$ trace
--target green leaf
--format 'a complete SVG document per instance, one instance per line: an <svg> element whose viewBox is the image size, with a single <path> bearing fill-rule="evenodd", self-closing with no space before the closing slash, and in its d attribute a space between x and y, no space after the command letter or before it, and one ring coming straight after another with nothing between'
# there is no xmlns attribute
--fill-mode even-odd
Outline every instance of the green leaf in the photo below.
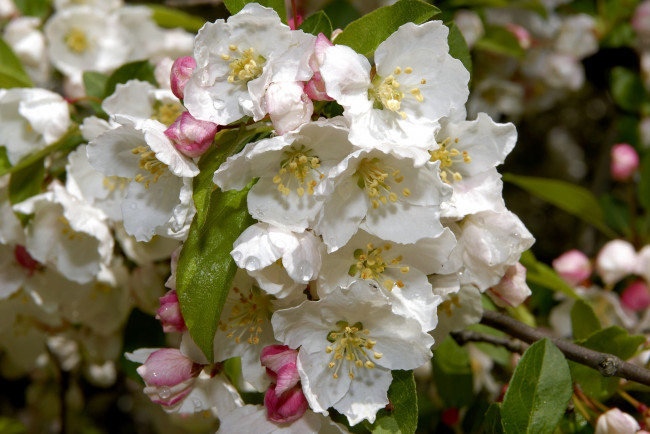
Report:
<svg viewBox="0 0 650 434"><path fill-rule="evenodd" d="M178 9L171 8L156 4L146 4L147 7L152 10L152 19L160 26L166 28L183 28L189 32L196 33L206 22L203 18L189 14Z"/></svg>
<svg viewBox="0 0 650 434"><path fill-rule="evenodd" d="M102 100L106 94L106 85L108 80L108 76L104 74L97 72L91 71L87 71L83 73L83 79L86 95Z"/></svg>
<svg viewBox="0 0 650 434"><path fill-rule="evenodd" d="M627 360L635 355L638 349L645 341L645 337L641 335L630 335L624 328L617 326L611 326L591 334L586 340L577 342L582 346L601 352L615 355L623 360ZM604 377L596 370L574 362L570 362L571 371L574 381L578 382L585 393L589 396L602 401L610 397L616 392L620 379L616 377Z"/></svg>
<svg viewBox="0 0 650 434"><path fill-rule="evenodd" d="M599 204L600 204L603 211L606 224L614 230L622 234L626 237L630 236L631 232L630 222L631 224L629 208L626 203L609 192L598 197ZM643 200L640 194L639 195L639 199Z"/></svg>
<svg viewBox="0 0 650 434"><path fill-rule="evenodd" d="M263 6L268 7L274 9L281 19L283 23L287 24L287 15L286 8L284 0L224 0L224 3L229 12L233 15L237 14L240 11L249 3L257 3Z"/></svg>
<svg viewBox="0 0 650 434"><path fill-rule="evenodd" d="M640 170L641 176L637 191L637 195L639 203L641 204L646 211L650 211L650 152L645 152L641 160Z"/></svg>
<svg viewBox="0 0 650 434"><path fill-rule="evenodd" d="M612 69L610 79L611 94L615 102L622 108L629 111L634 112L640 111L642 105L646 98L646 94L644 86L638 74L627 68L619 66Z"/></svg>
<svg viewBox="0 0 650 434"><path fill-rule="evenodd" d="M483 342L473 342L473 345L481 351L488 355L492 359L496 362L504 366L509 366L511 363L511 353L506 348ZM505 333L490 327L480 324L472 324L465 329L493 336L504 337Z"/></svg>
<svg viewBox="0 0 650 434"><path fill-rule="evenodd" d="M416 386L412 371L394 370L392 372L393 380L388 391L388 395L392 409L390 411L383 409L378 412L375 423L369 426L370 432L378 434L411 434L416 432L418 418Z"/></svg>
<svg viewBox="0 0 650 434"><path fill-rule="evenodd" d="M34 16L44 18L49 14L50 10L50 0L14 0L14 3L20 11L22 15Z"/></svg>
<svg viewBox="0 0 650 434"><path fill-rule="evenodd" d="M499 54L520 59L524 58L525 51L521 46L516 36L511 32L505 28L500 26L486 26L484 35L475 43L474 48L478 50L482 50L497 54Z"/></svg>
<svg viewBox="0 0 650 434"><path fill-rule="evenodd" d="M0 88L28 87L32 87L33 85L28 75L25 71L21 62L7 43L0 37Z"/></svg>
<svg viewBox="0 0 650 434"><path fill-rule="evenodd" d="M380 43L386 39L402 25L409 22L420 24L439 13L439 9L421 0L399 0L396 4L379 8L352 22L335 39L335 43L349 46L359 53L370 57Z"/></svg>
<svg viewBox="0 0 650 434"><path fill-rule="evenodd" d="M593 333L601 329L602 327L599 320L591 306L582 300L577 300L572 307L570 315L571 319L572 329L574 339L579 340L586 339Z"/></svg>
<svg viewBox="0 0 650 434"><path fill-rule="evenodd" d="M156 86L158 85L154 73L154 67L146 60L141 61L137 61L125 64L116 70L107 80L104 97L108 97L114 93L117 84L124 83L132 79L135 79L148 82Z"/></svg>
<svg viewBox="0 0 650 434"><path fill-rule="evenodd" d="M575 292L573 288L566 282L550 267L543 263L537 261L532 252L529 250L521 254L520 262L526 269L526 280L556 292L560 292L576 299L580 298Z"/></svg>
<svg viewBox="0 0 650 434"><path fill-rule="evenodd" d="M27 429L19 420L7 417L2 416L0 419L0 431L4 434L17 434L28 433Z"/></svg>
<svg viewBox="0 0 650 434"><path fill-rule="evenodd" d="M572 395L572 383L569 367L563 354L550 340L545 338L531 345L522 357L516 368L504 398L501 410L502 423L505 432L546 433L553 432L563 414Z"/></svg>
<svg viewBox="0 0 650 434"><path fill-rule="evenodd" d="M323 33L326 37L330 38L332 33L332 24L329 18L326 13L322 11L319 11L307 17L299 27L299 29L303 30L305 33L309 33L317 36L319 33Z"/></svg>
<svg viewBox="0 0 650 434"><path fill-rule="evenodd" d="M6 147L2 146L0 146L0 173L6 173L11 168L11 164L8 158L7 154Z"/></svg>
<svg viewBox="0 0 650 434"><path fill-rule="evenodd" d="M441 398L447 407L454 407L459 408L470 404L474 398L473 389L473 377L471 368L469 355L467 349L458 345L449 335L434 351L434 355L432 359L433 375L433 379Z"/></svg>
<svg viewBox="0 0 650 434"><path fill-rule="evenodd" d="M581 219L590 224L607 236L611 238L616 238L617 234L605 224L603 212L595 196L588 190L580 186L567 182L559 180L515 175L507 173L503 175L503 180L511 183L525 190L529 193Z"/></svg>
<svg viewBox="0 0 650 434"><path fill-rule="evenodd" d="M326 13L332 24L333 29L342 29L352 22L358 19L362 16L352 4L346 0L333 0L326 5L323 10Z"/></svg>
<svg viewBox="0 0 650 434"><path fill-rule="evenodd" d="M44 156L38 160L27 166L13 173L10 178L9 185L9 200L12 205L19 203L31 197L41 193L41 187L45 177ZM24 226L27 222L28 218L23 214L16 212L16 215Z"/></svg>
<svg viewBox="0 0 650 434"><path fill-rule="evenodd" d="M504 433L503 428L501 414L501 404L496 402L490 404L486 413L485 414L485 422L484 420L485 432L487 434L500 434Z"/></svg>
<svg viewBox="0 0 650 434"><path fill-rule="evenodd" d="M451 56L461 61L470 74L470 81L471 83L472 71L472 60L470 51L464 38L457 25L453 23L448 24L449 30L448 40L449 46L449 51Z"/></svg>
<svg viewBox="0 0 650 434"><path fill-rule="evenodd" d="M234 242L244 230L255 221L248 213L246 198L250 186L241 191L222 191L218 189L213 190L212 175L218 166L242 144L238 139L239 130L226 130L216 135L217 145L204 154L199 162L200 174L194 179L193 196L197 211L191 225L187 240L184 245L179 258L177 280L177 291L182 313L191 336L210 362L213 362L213 340L224 304L237 268L230 254Z"/></svg>
<svg viewBox="0 0 650 434"><path fill-rule="evenodd" d="M629 47L634 45L636 37L635 32L631 25L631 23L626 21L618 24L610 31L601 43L601 46L614 48L619 47Z"/></svg>

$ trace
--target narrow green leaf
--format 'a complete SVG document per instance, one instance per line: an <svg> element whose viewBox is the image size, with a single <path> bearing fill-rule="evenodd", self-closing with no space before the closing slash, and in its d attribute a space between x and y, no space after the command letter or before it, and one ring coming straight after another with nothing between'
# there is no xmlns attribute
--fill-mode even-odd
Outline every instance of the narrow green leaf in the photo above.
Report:
<svg viewBox="0 0 650 434"><path fill-rule="evenodd" d="M158 85L154 74L154 67L146 60L141 61L137 61L125 64L116 70L107 80L104 97L108 97L114 93L117 84L124 83L132 79L135 79L148 82L156 86Z"/></svg>
<svg viewBox="0 0 650 434"><path fill-rule="evenodd" d="M17 204L31 197L41 193L41 187L45 178L44 157L13 173L10 178L9 185L9 199L11 204ZM28 222L28 217L23 214L15 212L15 214L24 226Z"/></svg>
<svg viewBox="0 0 650 434"><path fill-rule="evenodd" d="M281 19L283 23L287 24L287 15L285 3L283 0L224 0L224 3L229 12L234 15L240 11L249 3L257 3L263 6L268 7L274 9Z"/></svg>
<svg viewBox="0 0 650 434"><path fill-rule="evenodd" d="M485 415L485 422L484 420L485 432L487 434L503 434L503 428L501 416L501 403L491 403Z"/></svg>
<svg viewBox="0 0 650 434"><path fill-rule="evenodd" d="M421 0L399 0L396 4L379 8L371 12L351 23L337 37L334 42L338 44L346 45L352 48L357 52L366 56L370 57L380 43L386 39L402 25L409 22L420 24L439 13L439 9Z"/></svg>
<svg viewBox="0 0 650 434"><path fill-rule="evenodd" d="M500 26L486 26L484 36L477 41L474 46L475 49L487 51L494 53L512 57L519 59L523 58L525 53L516 36L511 32L505 28Z"/></svg>
<svg viewBox="0 0 650 434"><path fill-rule="evenodd" d="M606 224L614 230L628 238L631 233L631 222L629 208L625 202L613 194L611 193L606 193L599 196L598 199L600 206L603 211ZM639 199L641 199L641 194L639 193ZM639 191L642 187L639 185ZM641 181L643 184L643 179Z"/></svg>
<svg viewBox="0 0 650 434"><path fill-rule="evenodd" d="M580 298L575 292L573 288L559 276L555 272L552 268L543 263L537 261L532 252L528 250L521 255L520 262L526 269L526 280L534 283L550 290L563 293L573 298Z"/></svg>
<svg viewBox="0 0 650 434"><path fill-rule="evenodd" d="M83 142L84 140L79 131L78 127L76 125L70 129L56 142L38 151L33 153L26 157L14 166L7 167L3 168L0 164L0 176L17 172L50 154L58 150L67 150L75 148L79 144Z"/></svg>
<svg viewBox="0 0 650 434"><path fill-rule="evenodd" d="M579 340L585 339L595 332L601 329L602 327L592 307L583 300L577 300L572 307L570 315L571 319L572 329L574 339Z"/></svg>
<svg viewBox="0 0 650 434"><path fill-rule="evenodd" d="M620 66L612 69L610 79L611 94L617 105L626 110L633 112L638 112L646 98L646 94L644 86L638 74L631 70Z"/></svg>
<svg viewBox="0 0 650 434"><path fill-rule="evenodd" d="M148 4L145 5L153 11L152 18L159 26L166 28L183 28L189 32L196 33L206 22L203 18L189 14L178 9L171 8L156 4Z"/></svg>
<svg viewBox="0 0 650 434"><path fill-rule="evenodd" d="M0 88L27 87L32 87L33 85L22 64L8 44L0 37Z"/></svg>
<svg viewBox="0 0 650 434"><path fill-rule="evenodd" d="M470 404L474 398L473 389L473 378L468 351L465 347L460 347L449 335L434 351L434 355L432 359L433 375L433 379L441 398L447 407L454 407L459 408Z"/></svg>
<svg viewBox="0 0 650 434"><path fill-rule="evenodd" d="M470 74L470 81L471 83L472 71L472 60L470 51L464 38L457 25L453 23L448 24L449 30L448 40L449 46L449 51L451 56L461 61Z"/></svg>
<svg viewBox="0 0 650 434"><path fill-rule="evenodd" d="M327 14L323 11L319 11L307 17L299 27L303 31L317 36L319 33L323 33L326 37L331 38L332 30L332 24Z"/></svg>
<svg viewBox="0 0 650 434"><path fill-rule="evenodd" d="M412 434L416 432L418 418L416 385L412 371L394 370L392 372L393 380L388 391L388 395L392 408L390 411L383 409L378 412L376 420L374 424L370 425L370 432L378 434Z"/></svg>
<svg viewBox="0 0 650 434"><path fill-rule="evenodd" d="M503 180L511 183L525 190L529 193L581 219L590 224L607 236L611 238L616 238L617 234L605 224L603 212L595 196L588 190L580 186L560 180L522 176L507 173L503 175Z"/></svg>
<svg viewBox="0 0 650 434"><path fill-rule="evenodd" d="M650 211L650 152L646 152L643 156L641 162L640 169L641 177L637 192L638 201L643 207L646 211Z"/></svg>
<svg viewBox="0 0 650 434"><path fill-rule="evenodd" d="M617 326L611 326L591 334L586 340L577 343L585 347L601 352L615 355L623 360L627 360L635 355L638 349L645 341L645 337L641 335L630 335L624 328ZM620 379L616 377L603 377L598 371L578 363L570 362L571 371L574 381L578 382L585 393L589 396L599 400L604 400L612 396L617 390Z"/></svg>
<svg viewBox="0 0 650 434"><path fill-rule="evenodd" d="M230 254L234 242L244 229L255 221L248 213L246 200L248 188L241 191L222 191L218 189L213 190L212 174L241 144L238 130L226 130L217 134L216 143L199 161L200 174L194 179L193 196L197 212L192 222L187 240L184 245L179 258L177 280L177 290L183 316L191 336L209 360L213 361L213 340L224 304L237 268Z"/></svg>
<svg viewBox="0 0 650 434"><path fill-rule="evenodd" d="M531 345L522 357L516 368L504 398L501 410L502 423L505 432L538 433L553 432L564 412L572 393L572 383L569 367L563 354L550 340L545 338Z"/></svg>
<svg viewBox="0 0 650 434"><path fill-rule="evenodd" d="M7 173L10 168L11 168L11 164L8 158L7 154L6 147L2 146L0 146L0 173Z"/></svg>
<svg viewBox="0 0 650 434"><path fill-rule="evenodd" d="M14 3L20 11L22 15L35 16L40 18L44 18L50 13L50 8L51 0L14 0Z"/></svg>

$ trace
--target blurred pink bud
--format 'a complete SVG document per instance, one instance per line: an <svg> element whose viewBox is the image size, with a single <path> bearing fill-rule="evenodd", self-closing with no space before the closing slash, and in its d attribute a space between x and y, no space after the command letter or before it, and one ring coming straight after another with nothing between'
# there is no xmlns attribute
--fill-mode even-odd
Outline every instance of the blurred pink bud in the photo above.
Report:
<svg viewBox="0 0 650 434"><path fill-rule="evenodd" d="M271 384L264 397L264 403L267 410L267 418L272 421L278 423L291 422L300 418L308 408L308 404L300 385L298 385L280 394L276 393L276 384Z"/></svg>
<svg viewBox="0 0 650 434"><path fill-rule="evenodd" d="M511 23L506 24L506 29L512 33L517 39L521 48L525 50L531 47L532 39L530 33L524 27Z"/></svg>
<svg viewBox="0 0 650 434"><path fill-rule="evenodd" d="M165 135L172 141L177 149L185 155L191 158L197 157L205 153L212 143L218 130L218 125L208 121L197 120L188 112L183 112L165 132Z"/></svg>
<svg viewBox="0 0 650 434"><path fill-rule="evenodd" d="M314 52L310 57L309 61L309 65L313 73L312 79L307 82L304 87L305 92L312 101L333 101L333 98L329 97L326 92L325 84L320 74L320 67L324 60L324 55L327 48L333 46L332 42L322 33L320 32L315 41Z"/></svg>
<svg viewBox="0 0 650 434"><path fill-rule="evenodd" d="M621 411L617 408L613 408L599 416L596 426L595 434L632 434L637 432L640 428L638 422L630 415Z"/></svg>
<svg viewBox="0 0 650 434"><path fill-rule="evenodd" d="M604 245L597 257L596 262L596 270L604 282L608 285L613 284L635 271L638 259L636 252L633 246L626 241L620 240L612 240Z"/></svg>
<svg viewBox="0 0 650 434"><path fill-rule="evenodd" d="M282 345L267 346L262 350L260 358L262 365L266 367L268 375L272 377L277 384L276 393L280 394L295 386L300 380L296 365L298 351Z"/></svg>
<svg viewBox="0 0 650 434"><path fill-rule="evenodd" d="M631 20L631 24L637 34L641 38L646 38L650 36L650 1L645 1L639 4L635 10Z"/></svg>
<svg viewBox="0 0 650 434"><path fill-rule="evenodd" d="M629 144L624 143L622 144L613 145L611 152L611 163L610 170L612 178L616 180L623 181L628 179L635 173L639 166L639 156L635 149Z"/></svg>
<svg viewBox="0 0 650 434"><path fill-rule="evenodd" d="M172 64L170 81L172 93L180 99L184 99L184 88L196 66L196 62L194 58L189 56L184 57L180 57Z"/></svg>
<svg viewBox="0 0 650 434"><path fill-rule="evenodd" d="M147 359L144 364L137 368L137 372L141 376L145 383L144 393L148 395L153 402L166 406L172 406L177 403L190 393L195 379L202 370L202 366L185 357L179 350L170 348L158 350L152 353Z"/></svg>
<svg viewBox="0 0 650 434"><path fill-rule="evenodd" d="M491 288L488 293L491 299L500 307L505 307L508 305L515 307L521 304L532 293L526 283L526 268L519 263L509 267L499 283Z"/></svg>
<svg viewBox="0 0 650 434"><path fill-rule="evenodd" d="M164 296L159 298L160 306L156 312L156 318L161 322L165 333L176 332L182 332L187 330L184 320L181 313L179 301L175 290L169 290Z"/></svg>
<svg viewBox="0 0 650 434"><path fill-rule="evenodd" d="M294 17L288 19L288 24L291 30L295 30L304 22L303 17L301 14L297 14L296 19L292 18Z"/></svg>
<svg viewBox="0 0 650 434"><path fill-rule="evenodd" d="M621 295L621 302L623 306L634 311L639 311L643 310L650 305L650 293L647 285L641 280L637 280L624 289Z"/></svg>
<svg viewBox="0 0 650 434"><path fill-rule="evenodd" d="M586 280L591 275L592 269L589 259L585 254L577 250L574 249L566 252L554 260L552 262L553 269L566 281L571 285L575 286Z"/></svg>
<svg viewBox="0 0 650 434"><path fill-rule="evenodd" d="M36 270L39 267L40 263L33 258L29 253L24 246L20 245L16 245L14 251L14 255L17 262L20 266L27 270L29 275L32 275Z"/></svg>

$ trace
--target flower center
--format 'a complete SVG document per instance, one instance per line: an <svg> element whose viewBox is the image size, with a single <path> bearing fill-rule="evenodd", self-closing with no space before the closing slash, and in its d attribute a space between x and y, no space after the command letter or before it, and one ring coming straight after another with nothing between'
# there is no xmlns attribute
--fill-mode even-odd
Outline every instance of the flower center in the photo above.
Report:
<svg viewBox="0 0 650 434"><path fill-rule="evenodd" d="M105 188L111 192L112 192L116 189L123 190L127 187L129 180L131 179L117 176L108 176L103 179L102 183Z"/></svg>
<svg viewBox="0 0 650 434"><path fill-rule="evenodd" d="M358 179L357 184L361 189L365 189L368 196L371 200L373 209L377 209L382 204L387 204L388 201L397 202L398 198L397 194L391 191L391 187L387 182L390 176L395 183L401 183L404 179L399 170L396 170L386 166L381 165L381 161L377 158L370 159L364 158L355 173ZM407 198L411 193L407 187L402 190L402 195Z"/></svg>
<svg viewBox="0 0 650 434"><path fill-rule="evenodd" d="M245 84L259 77L263 71L263 66L266 60L264 57L256 53L255 49L251 47L242 51L235 45L230 45L229 48L230 53L221 53L222 60L230 61L229 66L231 72L227 79L229 83L241 83Z"/></svg>
<svg viewBox="0 0 650 434"><path fill-rule="evenodd" d="M163 103L157 100L153 107L153 113L150 119L157 120L165 125L169 127L181 114L183 112L183 108L178 102L173 102Z"/></svg>
<svg viewBox="0 0 650 434"><path fill-rule="evenodd" d="M355 368L362 368L373 369L376 365L371 361L370 352L375 359L380 359L384 354L372 351L376 341L369 338L370 330L364 329L362 323L358 322L351 326L345 321L340 321L336 323L339 329L328 333L327 339L331 344L326 347L326 354L332 354L332 358L328 365L329 368L334 370L333 374L333 378L338 378L339 371L342 365L347 362L348 374L349 378L354 378L354 374Z"/></svg>
<svg viewBox="0 0 650 434"><path fill-rule="evenodd" d="M144 146L140 146L131 150L132 154L139 155L139 167L147 173L145 174L137 174L134 178L136 182L143 183L148 189L151 182L156 183L160 177L164 174L168 166L157 159L154 152Z"/></svg>
<svg viewBox="0 0 650 434"><path fill-rule="evenodd" d="M400 288L404 288L404 284L400 279L394 280L388 276L384 276L384 272L388 269L395 268L399 268L401 273L409 273L409 266L398 266L403 259L400 254L387 262L382 256L382 253L387 252L393 247L389 242L382 247L374 247L373 243L368 243L365 250L357 248L354 252L354 257L356 261L349 269L348 274L353 277L359 274L362 279L368 280L371 279L376 281L385 287L390 292L395 284Z"/></svg>
<svg viewBox="0 0 650 434"><path fill-rule="evenodd" d="M61 233L66 236L69 240L78 240L82 239L82 235L72 229L69 222L64 216L59 216L58 221L63 224L62 225Z"/></svg>
<svg viewBox="0 0 650 434"><path fill-rule="evenodd" d="M450 178L455 181L460 181L463 179L461 174L459 172L451 170L451 167L456 163L471 163L471 158L467 151L460 151L456 148L450 146L452 139L447 137L442 143L439 143L439 149L429 152L431 156L430 160L431 162L440 161L440 167L439 167L441 179L448 184L450 184ZM459 141L457 137L453 142L455 145Z"/></svg>
<svg viewBox="0 0 650 434"><path fill-rule="evenodd" d="M249 294L244 294L238 287L233 287L226 303L226 309L230 308L230 315L224 320L219 321L219 329L224 332L228 338L234 338L235 343L240 343L243 337L247 334L249 336L243 339L250 344L258 344L260 341L259 336L262 331L261 324L268 320L271 314L271 296L265 294L258 288L253 286Z"/></svg>
<svg viewBox="0 0 650 434"><path fill-rule="evenodd" d="M281 167L277 174L273 177L273 182L278 185L278 189L283 195L288 196L294 187L298 196L302 197L306 192L311 196L314 192L314 188L320 179L324 178L324 174L319 171L320 161L318 157L312 155L312 151L301 144L299 150L292 146L289 151L285 151L286 158L281 161ZM315 171L318 176L315 176Z"/></svg>
<svg viewBox="0 0 650 434"><path fill-rule="evenodd" d="M64 41L67 47L72 51L78 54L82 53L87 50L89 46L89 42L87 38L85 33L81 30L77 28L72 28L64 38Z"/></svg>
<svg viewBox="0 0 650 434"><path fill-rule="evenodd" d="M439 309L440 311L444 311L449 318L453 315L453 306L456 306L457 308L461 308L462 306L460 302L459 297L456 295L452 295L449 299L440 304Z"/></svg>
<svg viewBox="0 0 650 434"><path fill-rule="evenodd" d="M387 109L397 113L405 120L408 114L401 110L402 100L408 97L412 97L419 103L423 102L424 98L419 88L411 85L405 85L397 79L403 73L408 75L412 74L413 70L410 66L403 69L397 66L391 75L384 77L376 75L372 79L372 85L368 92L369 99L374 101L374 108L379 109ZM426 84L426 79L421 79L420 84Z"/></svg>

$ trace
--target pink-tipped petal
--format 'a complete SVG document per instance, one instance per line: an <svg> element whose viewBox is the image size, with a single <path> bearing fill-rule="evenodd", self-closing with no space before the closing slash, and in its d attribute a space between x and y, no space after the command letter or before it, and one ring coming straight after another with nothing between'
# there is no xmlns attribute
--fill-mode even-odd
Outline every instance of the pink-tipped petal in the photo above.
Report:
<svg viewBox="0 0 650 434"><path fill-rule="evenodd" d="M184 99L184 88L196 67L196 63L195 59L189 56L184 57L177 58L172 66L170 80L171 89L175 96L176 96L180 99Z"/></svg>
<svg viewBox="0 0 650 434"><path fill-rule="evenodd" d="M264 403L267 410L267 418L272 421L278 423L292 422L298 419L304 414L308 407L307 401L300 386L295 387L278 396L275 390L275 385L271 385L265 395Z"/></svg>

